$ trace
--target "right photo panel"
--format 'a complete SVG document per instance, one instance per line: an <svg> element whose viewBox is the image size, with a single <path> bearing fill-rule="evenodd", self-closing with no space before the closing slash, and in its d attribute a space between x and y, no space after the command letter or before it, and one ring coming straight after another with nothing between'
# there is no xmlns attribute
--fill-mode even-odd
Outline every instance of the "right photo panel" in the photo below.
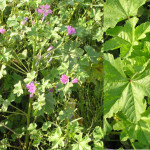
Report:
<svg viewBox="0 0 150 150"><path fill-rule="evenodd" d="M104 136L104 147L107 149L117 149L121 150L128 149L150 149L150 0L106 0L104 6L104 43L103 47L104 55L104 93L103 110L104 118L103 122Z"/></svg>

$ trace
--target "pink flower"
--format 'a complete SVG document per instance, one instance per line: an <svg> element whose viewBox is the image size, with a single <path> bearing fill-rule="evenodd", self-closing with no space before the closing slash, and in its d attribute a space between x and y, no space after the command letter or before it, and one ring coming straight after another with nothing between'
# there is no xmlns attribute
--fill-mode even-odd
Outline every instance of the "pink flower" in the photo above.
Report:
<svg viewBox="0 0 150 150"><path fill-rule="evenodd" d="M65 73L64 75L62 75L60 80L63 84L67 84L65 83L69 82L69 79L67 75L66 77Z"/></svg>
<svg viewBox="0 0 150 150"><path fill-rule="evenodd" d="M49 23L49 22L46 23L48 27Z"/></svg>
<svg viewBox="0 0 150 150"><path fill-rule="evenodd" d="M51 51L53 48L52 44L48 49L47 51Z"/></svg>
<svg viewBox="0 0 150 150"><path fill-rule="evenodd" d="M1 35L2 34L4 34L6 30L2 28L0 30Z"/></svg>
<svg viewBox="0 0 150 150"><path fill-rule="evenodd" d="M35 24L35 21L32 21L32 24Z"/></svg>
<svg viewBox="0 0 150 150"><path fill-rule="evenodd" d="M33 97L34 92L35 94L36 88L33 81L31 82L29 83L31 84L26 85L26 88L29 90L27 91L31 93L30 96L31 97Z"/></svg>
<svg viewBox="0 0 150 150"><path fill-rule="evenodd" d="M72 79L72 83L78 83L78 79L76 77L73 81Z"/></svg>
<svg viewBox="0 0 150 150"><path fill-rule="evenodd" d="M24 25L25 23L25 21L21 21L21 25Z"/></svg>
<svg viewBox="0 0 150 150"><path fill-rule="evenodd" d="M72 26L67 26L68 31L68 35L75 34L76 33L75 28L71 27Z"/></svg>
<svg viewBox="0 0 150 150"><path fill-rule="evenodd" d="M48 15L49 14L47 13L52 14L52 10L48 9L50 8L50 5L46 4L47 5L41 5L40 8L42 9L37 8L37 13L42 14L43 14L44 17Z"/></svg>
<svg viewBox="0 0 150 150"><path fill-rule="evenodd" d="M50 87L49 92L53 92L54 91L52 87L51 89Z"/></svg>
<svg viewBox="0 0 150 150"><path fill-rule="evenodd" d="M28 21L28 17L26 17L24 19L26 23Z"/></svg>

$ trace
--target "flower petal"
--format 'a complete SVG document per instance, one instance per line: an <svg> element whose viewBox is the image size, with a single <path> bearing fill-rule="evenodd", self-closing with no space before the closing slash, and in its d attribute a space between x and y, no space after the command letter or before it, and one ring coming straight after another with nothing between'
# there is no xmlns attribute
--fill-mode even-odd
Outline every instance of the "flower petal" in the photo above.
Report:
<svg viewBox="0 0 150 150"><path fill-rule="evenodd" d="M46 10L47 13L52 14L52 10L48 9L50 10Z"/></svg>
<svg viewBox="0 0 150 150"><path fill-rule="evenodd" d="M50 5L46 4L45 7L45 9L49 9L50 7Z"/></svg>
<svg viewBox="0 0 150 150"><path fill-rule="evenodd" d="M48 15L45 11L43 14L44 17Z"/></svg>

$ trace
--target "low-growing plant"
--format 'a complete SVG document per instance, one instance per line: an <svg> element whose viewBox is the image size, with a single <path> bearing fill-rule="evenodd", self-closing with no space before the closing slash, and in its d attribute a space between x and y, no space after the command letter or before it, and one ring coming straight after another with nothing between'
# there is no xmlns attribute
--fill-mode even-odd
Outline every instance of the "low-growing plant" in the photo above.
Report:
<svg viewBox="0 0 150 150"><path fill-rule="evenodd" d="M68 149L79 150L92 149L96 150L104 147L102 139L104 138L105 133L102 129L103 123L103 57L101 50L103 39L103 1L98 1L70 0L72 1L64 0L60 1L48 0L43 1L39 0L0 0L0 11L1 15L0 22L0 98L0 149L58 149Z"/></svg>

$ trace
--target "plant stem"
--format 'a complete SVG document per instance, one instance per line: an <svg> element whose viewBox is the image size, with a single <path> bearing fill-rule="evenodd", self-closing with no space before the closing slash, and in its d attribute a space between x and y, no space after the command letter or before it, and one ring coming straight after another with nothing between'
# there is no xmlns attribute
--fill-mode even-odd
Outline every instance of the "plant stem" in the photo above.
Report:
<svg viewBox="0 0 150 150"><path fill-rule="evenodd" d="M34 39L33 52L33 56L32 69L34 72L35 68L35 61L34 57L36 52L36 39Z"/></svg>
<svg viewBox="0 0 150 150"><path fill-rule="evenodd" d="M16 71L26 75L27 74L23 72L7 64L6 63L7 66L15 70Z"/></svg>
<svg viewBox="0 0 150 150"><path fill-rule="evenodd" d="M28 115L23 111L11 104L10 106L11 106L21 112L26 116Z"/></svg>
<svg viewBox="0 0 150 150"><path fill-rule="evenodd" d="M28 109L27 122L27 126L25 140L25 149L27 150L29 142L29 133L28 129L30 122L31 113L32 105L32 98L29 98L29 104Z"/></svg>

